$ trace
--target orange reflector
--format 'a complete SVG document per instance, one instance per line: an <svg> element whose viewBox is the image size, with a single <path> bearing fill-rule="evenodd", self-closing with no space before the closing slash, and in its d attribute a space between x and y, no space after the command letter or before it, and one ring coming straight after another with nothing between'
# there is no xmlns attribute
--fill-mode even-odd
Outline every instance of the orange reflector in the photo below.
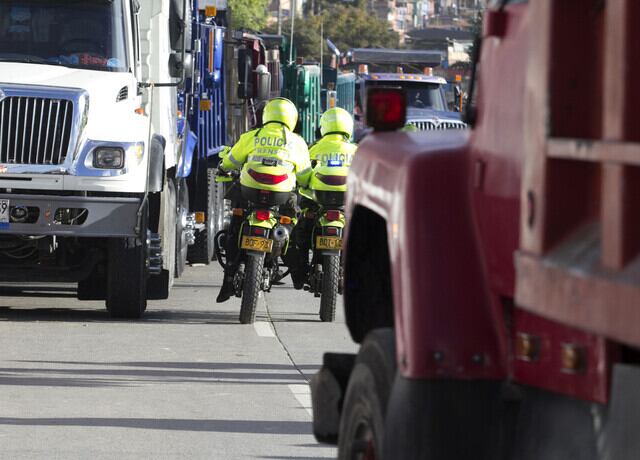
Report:
<svg viewBox="0 0 640 460"><path fill-rule="evenodd" d="M233 208L232 213L235 216L243 216L244 212L244 209L242 208Z"/></svg>
<svg viewBox="0 0 640 460"><path fill-rule="evenodd" d="M211 100L206 99L202 99L204 100L201 100L199 105L200 109L200 111L209 111L212 109L212 105Z"/></svg>
<svg viewBox="0 0 640 460"><path fill-rule="evenodd" d="M216 16L217 14L217 8L214 6L206 6L205 9L205 15L207 18L211 18Z"/></svg>
<svg viewBox="0 0 640 460"><path fill-rule="evenodd" d="M518 333L516 339L515 347L516 357L521 360L528 361L532 361L537 360L540 350L540 341L538 337L523 333Z"/></svg>
<svg viewBox="0 0 640 460"><path fill-rule="evenodd" d="M182 118L183 116L183 112L179 110L177 112L177 116L178 118Z"/></svg>
<svg viewBox="0 0 640 460"><path fill-rule="evenodd" d="M458 74L456 74L455 79L456 82L461 82L462 80L462 75Z"/></svg>
<svg viewBox="0 0 640 460"><path fill-rule="evenodd" d="M197 212L196 211L195 216L196 223L200 224L205 223L206 219L206 215L205 212Z"/></svg>
<svg viewBox="0 0 640 460"><path fill-rule="evenodd" d="M292 221L291 217L287 216L281 216L280 219L280 223L284 225L288 225L292 223Z"/></svg>
<svg viewBox="0 0 640 460"><path fill-rule="evenodd" d="M143 108L140 107L135 109L135 113L141 115L145 115L145 112Z"/></svg>
<svg viewBox="0 0 640 460"><path fill-rule="evenodd" d="M583 348L573 344L562 344L561 359L562 367L562 371L572 373L577 373L585 370L586 366L585 352Z"/></svg>

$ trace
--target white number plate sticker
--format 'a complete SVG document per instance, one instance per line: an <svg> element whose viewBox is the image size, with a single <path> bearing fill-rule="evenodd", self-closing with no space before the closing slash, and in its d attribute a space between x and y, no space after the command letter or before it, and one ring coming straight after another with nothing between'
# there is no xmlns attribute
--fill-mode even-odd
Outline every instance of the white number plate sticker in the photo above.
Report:
<svg viewBox="0 0 640 460"><path fill-rule="evenodd" d="M9 223L10 209L10 200L6 199L0 199L0 224L5 223Z"/></svg>

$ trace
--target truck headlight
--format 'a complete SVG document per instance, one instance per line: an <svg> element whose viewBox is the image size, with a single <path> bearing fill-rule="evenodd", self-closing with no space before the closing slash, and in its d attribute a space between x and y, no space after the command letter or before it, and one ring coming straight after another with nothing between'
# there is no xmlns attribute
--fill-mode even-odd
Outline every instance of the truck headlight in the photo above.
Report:
<svg viewBox="0 0 640 460"><path fill-rule="evenodd" d="M118 147L97 147L93 153L93 167L101 169L123 169L125 162L125 153L123 149Z"/></svg>

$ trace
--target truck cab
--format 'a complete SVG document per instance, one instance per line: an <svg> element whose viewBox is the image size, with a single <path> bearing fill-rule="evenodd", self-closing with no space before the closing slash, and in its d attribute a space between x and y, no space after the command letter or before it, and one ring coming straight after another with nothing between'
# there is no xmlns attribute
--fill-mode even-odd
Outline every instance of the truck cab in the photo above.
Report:
<svg viewBox="0 0 640 460"><path fill-rule="evenodd" d="M445 97L444 87L447 83L444 78L430 75L397 73L367 73L359 76L357 90L357 104L361 112L366 109L366 94L369 88L384 86L402 88L406 94L408 107L407 114L407 123L414 125L419 131L426 130L465 129L466 125L461 119L460 113L450 110ZM360 129L364 129L364 121L361 117L358 124Z"/></svg>
<svg viewBox="0 0 640 460"><path fill-rule="evenodd" d="M475 64L475 121L471 130L408 133L397 130L405 124L405 95L397 88L382 87L368 94L367 121L375 130L360 143L348 180L344 302L346 323L353 340L361 345L357 355L325 353L323 367L311 381L316 438L339 445L339 459L367 458L452 460L629 459L638 458L640 417L640 334L636 319L640 291L637 199L640 188L638 132L635 111L639 97L632 78L639 62L634 25L640 17L640 5L633 1L501 0L487 10ZM595 63L588 73L579 65L588 60Z"/></svg>
<svg viewBox="0 0 640 460"><path fill-rule="evenodd" d="M175 171L182 147L177 134L177 80L169 66L177 51L168 27L177 2L123 0L79 2L10 0L0 4L0 217L0 278L4 281L77 282L79 299L105 300L108 311L115 317L140 317L145 310L147 298L166 298L174 280L177 232ZM186 23L184 15L178 22Z"/></svg>

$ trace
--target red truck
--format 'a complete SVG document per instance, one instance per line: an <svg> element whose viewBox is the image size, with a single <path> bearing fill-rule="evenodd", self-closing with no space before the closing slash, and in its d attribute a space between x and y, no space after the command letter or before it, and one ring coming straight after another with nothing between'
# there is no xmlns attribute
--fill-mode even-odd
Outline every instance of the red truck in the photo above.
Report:
<svg viewBox="0 0 640 460"><path fill-rule="evenodd" d="M640 459L640 143L637 115L640 93L634 85L640 65L640 49L632 27L640 18L640 3L636 0L501 0L487 11L476 66L473 130L418 133L376 132L362 141L352 166L346 210L344 305L347 325L354 341L361 345L357 355L325 353L323 368L311 379L315 434L320 441L338 443L339 459L511 459L515 460ZM376 131L388 130L402 125L402 98L397 89L369 95L368 118Z"/></svg>

